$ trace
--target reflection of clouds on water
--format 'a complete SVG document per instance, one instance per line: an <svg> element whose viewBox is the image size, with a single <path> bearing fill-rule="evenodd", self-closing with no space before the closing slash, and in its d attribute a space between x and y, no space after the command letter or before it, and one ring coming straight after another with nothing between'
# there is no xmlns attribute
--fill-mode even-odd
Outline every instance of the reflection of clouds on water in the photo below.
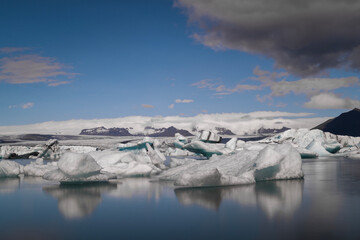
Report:
<svg viewBox="0 0 360 240"><path fill-rule="evenodd" d="M16 190L20 188L20 178L16 177L12 177L10 178L0 178L0 194L3 194L15 192Z"/></svg>
<svg viewBox="0 0 360 240"><path fill-rule="evenodd" d="M107 193L108 196L119 198L145 197L148 199L155 198L153 199L159 200L164 194L164 190L167 184L166 182L152 182L147 178L127 178L125 179L121 179L121 184L119 184L117 188ZM172 181L171 183L171 187L174 187Z"/></svg>
<svg viewBox="0 0 360 240"><path fill-rule="evenodd" d="M187 189L183 188L174 190L177 198L178 198L179 202L185 205L197 204L203 207L214 209L218 209L222 201L227 200L233 201L243 206L259 206L270 219L276 216L291 217L294 213L301 205L303 189L303 180L290 180L288 181L275 181L263 182L251 185L228 187L204 188L189 188Z"/></svg>
<svg viewBox="0 0 360 240"><path fill-rule="evenodd" d="M87 217L85 216L90 216L95 209L101 201L101 194L112 190L117 188L117 184L94 184L90 185L65 185L47 186L43 187L43 191L49 194L58 200L58 204L59 210L65 218L73 219Z"/></svg>

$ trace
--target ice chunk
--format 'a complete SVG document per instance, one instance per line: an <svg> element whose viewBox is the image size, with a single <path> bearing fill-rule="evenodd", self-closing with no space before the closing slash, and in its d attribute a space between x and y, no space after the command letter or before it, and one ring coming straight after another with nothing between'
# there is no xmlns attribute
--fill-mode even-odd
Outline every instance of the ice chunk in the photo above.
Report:
<svg viewBox="0 0 360 240"><path fill-rule="evenodd" d="M325 149L329 152L331 153L335 153L339 151L341 148L341 144L336 141L337 140L333 140L331 141L326 141L326 142L322 144Z"/></svg>
<svg viewBox="0 0 360 240"><path fill-rule="evenodd" d="M73 184L80 183L87 183L102 182L106 182L110 179L114 178L114 176L110 174L100 173L96 174L86 177L73 177L69 176L64 173L59 169L51 171L49 171L44 174L43 178L47 180L58 181L61 183L69 183Z"/></svg>
<svg viewBox="0 0 360 240"><path fill-rule="evenodd" d="M216 148L216 145L208 144L205 143L200 141L194 141L192 142L187 144L183 147L187 150L198 154L201 154L208 158L215 154L218 155L222 155L223 153L218 149L220 148Z"/></svg>
<svg viewBox="0 0 360 240"><path fill-rule="evenodd" d="M187 138L183 136L179 133L177 133L176 132L175 137L177 141L185 144L188 143L188 142Z"/></svg>
<svg viewBox="0 0 360 240"><path fill-rule="evenodd" d="M233 151L236 149L237 145L237 141L238 141L236 137L231 138L226 144L225 147Z"/></svg>
<svg viewBox="0 0 360 240"><path fill-rule="evenodd" d="M60 146L60 152L71 151L69 152L82 153L89 153L97 150L97 148L96 147L86 146L74 146L67 145L63 146Z"/></svg>
<svg viewBox="0 0 360 240"><path fill-rule="evenodd" d="M185 173L182 175L175 181L175 185L184 186L196 186L200 187L203 186L217 186L221 185L221 175L217 168L213 168L213 169L206 170L201 172L197 174L189 174Z"/></svg>
<svg viewBox="0 0 360 240"><path fill-rule="evenodd" d="M70 177L75 178L83 178L91 176L100 173L101 168L94 159L94 158L87 154L73 153L69 152L64 154L63 155L58 162L58 166L61 171Z"/></svg>
<svg viewBox="0 0 360 240"><path fill-rule="evenodd" d="M204 142L214 143L218 143L221 142L221 137L219 136L215 133L207 131L203 131L200 133L199 140L200 140Z"/></svg>
<svg viewBox="0 0 360 240"><path fill-rule="evenodd" d="M159 164L163 163L166 159L166 158L161 152L156 149L155 150L147 143L146 142L146 146L148 153L148 154L150 157L153 164Z"/></svg>
<svg viewBox="0 0 360 240"><path fill-rule="evenodd" d="M22 173L22 166L19 164L13 161L7 160L1 160L0 163L0 177L15 177Z"/></svg>
<svg viewBox="0 0 360 240"><path fill-rule="evenodd" d="M300 154L302 159L317 158L319 156L316 152L312 151L309 150L305 148L298 147L296 148L297 150Z"/></svg>
<svg viewBox="0 0 360 240"><path fill-rule="evenodd" d="M116 175L119 177L146 177L157 174L161 172L161 169L155 167L155 166L147 164L143 164L136 162L131 162L128 164L120 164L112 166L105 167L102 171L102 172L111 173Z"/></svg>
<svg viewBox="0 0 360 240"><path fill-rule="evenodd" d="M330 154L322 145L321 143L315 140L313 140L306 148L306 149L316 153L321 157L325 156L329 156Z"/></svg>
<svg viewBox="0 0 360 240"><path fill-rule="evenodd" d="M236 148L243 148L244 144L245 146L245 141L241 140L238 140L236 144Z"/></svg>
<svg viewBox="0 0 360 240"><path fill-rule="evenodd" d="M32 162L24 167L24 174L27 176L31 176L42 177L45 173L58 169L57 165L53 165L50 163L45 165L43 164L43 160L42 158L38 158L35 162Z"/></svg>
<svg viewBox="0 0 360 240"><path fill-rule="evenodd" d="M303 177L302 167L302 163L300 155L294 147L290 144L283 144L279 145L270 145L261 151L247 150L242 150L230 155L214 156L206 161L199 161L189 162L183 165L167 170L160 174L159 180L173 180L179 185L188 187L209 186L229 185L248 184L257 181L281 179L294 179Z"/></svg>
<svg viewBox="0 0 360 240"><path fill-rule="evenodd" d="M118 149L120 151L130 151L137 150L146 149L146 144L153 146L155 140L149 137L144 137L144 139L136 143L119 144Z"/></svg>
<svg viewBox="0 0 360 240"><path fill-rule="evenodd" d="M184 149L174 148L168 148L165 153L166 156L187 156L195 154Z"/></svg>
<svg viewBox="0 0 360 240"><path fill-rule="evenodd" d="M93 152L89 154L94 157L98 164L103 168L101 172L114 174L118 177L133 177L148 176L156 174L162 171L152 163L152 159L147 153L143 153L138 151L123 152L111 151L104 151L100 152ZM163 157L159 156L157 151L153 149L152 152L159 162L159 167L162 166L164 155Z"/></svg>

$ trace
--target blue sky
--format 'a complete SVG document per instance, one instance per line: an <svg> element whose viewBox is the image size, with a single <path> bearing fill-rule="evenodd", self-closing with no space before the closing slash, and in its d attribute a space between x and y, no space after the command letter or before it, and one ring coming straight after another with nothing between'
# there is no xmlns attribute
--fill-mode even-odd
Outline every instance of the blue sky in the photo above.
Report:
<svg viewBox="0 0 360 240"><path fill-rule="evenodd" d="M134 115L154 116L159 115L165 116L172 115L191 116L202 113L219 113L264 111L311 112L319 116L334 116L346 110L359 105L359 76L358 69L335 66L302 75L304 71L285 66L281 59L254 47L243 48L247 42L241 41L242 46L233 44L225 39L214 39L214 18L221 27L223 22L233 26L232 19L222 20L221 13L206 11L204 6L198 9L185 0L176 2L168 0L145 1L12 1L2 0L0 4L0 27L2 34L0 41L0 106L1 112L0 125L16 125L56 120L110 118ZM203 27L202 18L207 18L206 22L210 27ZM328 109L323 102L332 104L334 109ZM226 33L219 27L216 34L220 35ZM232 1L227 1L231 8Z"/></svg>

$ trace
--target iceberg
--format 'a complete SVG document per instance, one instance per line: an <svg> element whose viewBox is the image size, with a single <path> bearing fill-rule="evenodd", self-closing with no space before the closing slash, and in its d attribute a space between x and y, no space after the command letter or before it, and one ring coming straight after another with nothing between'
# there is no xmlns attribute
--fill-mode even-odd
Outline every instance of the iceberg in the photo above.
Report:
<svg viewBox="0 0 360 240"><path fill-rule="evenodd" d="M185 144L189 142L188 141L187 138L180 134L181 133L176 133L175 135L176 141L180 142Z"/></svg>
<svg viewBox="0 0 360 240"><path fill-rule="evenodd" d="M313 158L317 156L329 156L338 153L343 153L342 148L348 148L355 147L357 148L360 141L359 137L344 136L336 135L316 129L311 130L307 129L291 129L284 132L268 138L258 141L264 143L280 143L287 142L291 143L300 151L303 158Z"/></svg>
<svg viewBox="0 0 360 240"><path fill-rule="evenodd" d="M41 177L48 172L51 171L58 169L57 164L57 162L50 163L44 164L42 158L40 158L35 161L36 162L32 162L24 167L24 175L28 176Z"/></svg>
<svg viewBox="0 0 360 240"><path fill-rule="evenodd" d="M120 151L130 151L137 150L146 149L146 144L153 146L155 140L149 137L145 137L143 140L136 143L134 143L120 144L119 145L117 149Z"/></svg>
<svg viewBox="0 0 360 240"><path fill-rule="evenodd" d="M117 151L103 151L91 152L90 154L102 168L101 172L106 173L114 174L118 177L132 177L149 176L160 173L161 171L159 167L163 167L163 160L166 159L165 156L159 156L157 152L154 149L152 153L156 156L156 160L152 159L146 152L138 151L121 152ZM153 162L159 161L158 166L157 168Z"/></svg>
<svg viewBox="0 0 360 240"><path fill-rule="evenodd" d="M199 140L201 141L211 143L217 143L221 142L222 138L215 133L208 131L203 131L200 133Z"/></svg>
<svg viewBox="0 0 360 240"><path fill-rule="evenodd" d="M225 145L225 147L233 151L237 148L237 145L238 139L235 137L231 138Z"/></svg>
<svg viewBox="0 0 360 240"><path fill-rule="evenodd" d="M297 150L300 154L302 159L307 159L320 157L318 156L320 155L315 152L307 149L306 148L296 147Z"/></svg>
<svg viewBox="0 0 360 240"><path fill-rule="evenodd" d="M58 163L58 169L51 171L46 172L43 176L44 179L49 180L55 180L61 183L76 183L99 182L105 182L114 177L114 176L100 172L102 168L89 154L84 154L68 152L62 155Z"/></svg>
<svg viewBox="0 0 360 240"><path fill-rule="evenodd" d="M201 141L194 141L185 145L184 144L184 148L189 151L199 154L201 154L208 158L215 154L216 155L222 155L223 153L222 151L221 153L219 146L218 148L216 144L208 144ZM221 144L221 148L225 148L222 146Z"/></svg>
<svg viewBox="0 0 360 240"><path fill-rule="evenodd" d="M99 174L101 169L100 165L98 165L94 158L87 154L73 153L70 152L63 154L58 163L58 166L61 171L67 175L71 177L77 178L81 178L91 176L97 174Z"/></svg>
<svg viewBox="0 0 360 240"><path fill-rule="evenodd" d="M288 143L277 145L270 145L260 151L250 150L245 149L233 154L224 156L212 156L209 160L189 162L185 164L165 171L159 175L159 180L169 180L174 181L176 185L184 187L224 186L229 185L237 185L254 183L258 181L282 179L294 179L303 178L302 163L300 155L296 149Z"/></svg>
<svg viewBox="0 0 360 240"><path fill-rule="evenodd" d="M9 160L1 160L0 163L0 178L5 177L17 177L18 175L23 173L23 166L13 161Z"/></svg>
<svg viewBox="0 0 360 240"><path fill-rule="evenodd" d="M314 140L305 148L308 150L314 152L319 156L322 157L331 155L331 153L326 150L323 146L322 144L315 140Z"/></svg>

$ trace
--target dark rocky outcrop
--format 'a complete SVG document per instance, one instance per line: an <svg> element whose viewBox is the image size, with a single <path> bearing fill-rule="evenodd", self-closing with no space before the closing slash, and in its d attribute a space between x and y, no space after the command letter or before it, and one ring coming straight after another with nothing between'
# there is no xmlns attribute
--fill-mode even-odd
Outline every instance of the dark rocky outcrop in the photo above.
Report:
<svg viewBox="0 0 360 240"><path fill-rule="evenodd" d="M283 127L280 129L265 128L261 127L261 128L257 130L257 134L262 135L268 135L277 134L285 131L290 129L291 128Z"/></svg>
<svg viewBox="0 0 360 240"><path fill-rule="evenodd" d="M329 132L338 135L345 135L349 136L358 137L360 136L360 109L356 108L352 110L341 114L337 117L332 119L330 119L319 125L313 128L314 129L319 129L325 132Z"/></svg>
<svg viewBox="0 0 360 240"><path fill-rule="evenodd" d="M222 127L215 127L215 129L217 132L217 134L222 135L235 135L232 131L226 128Z"/></svg>

